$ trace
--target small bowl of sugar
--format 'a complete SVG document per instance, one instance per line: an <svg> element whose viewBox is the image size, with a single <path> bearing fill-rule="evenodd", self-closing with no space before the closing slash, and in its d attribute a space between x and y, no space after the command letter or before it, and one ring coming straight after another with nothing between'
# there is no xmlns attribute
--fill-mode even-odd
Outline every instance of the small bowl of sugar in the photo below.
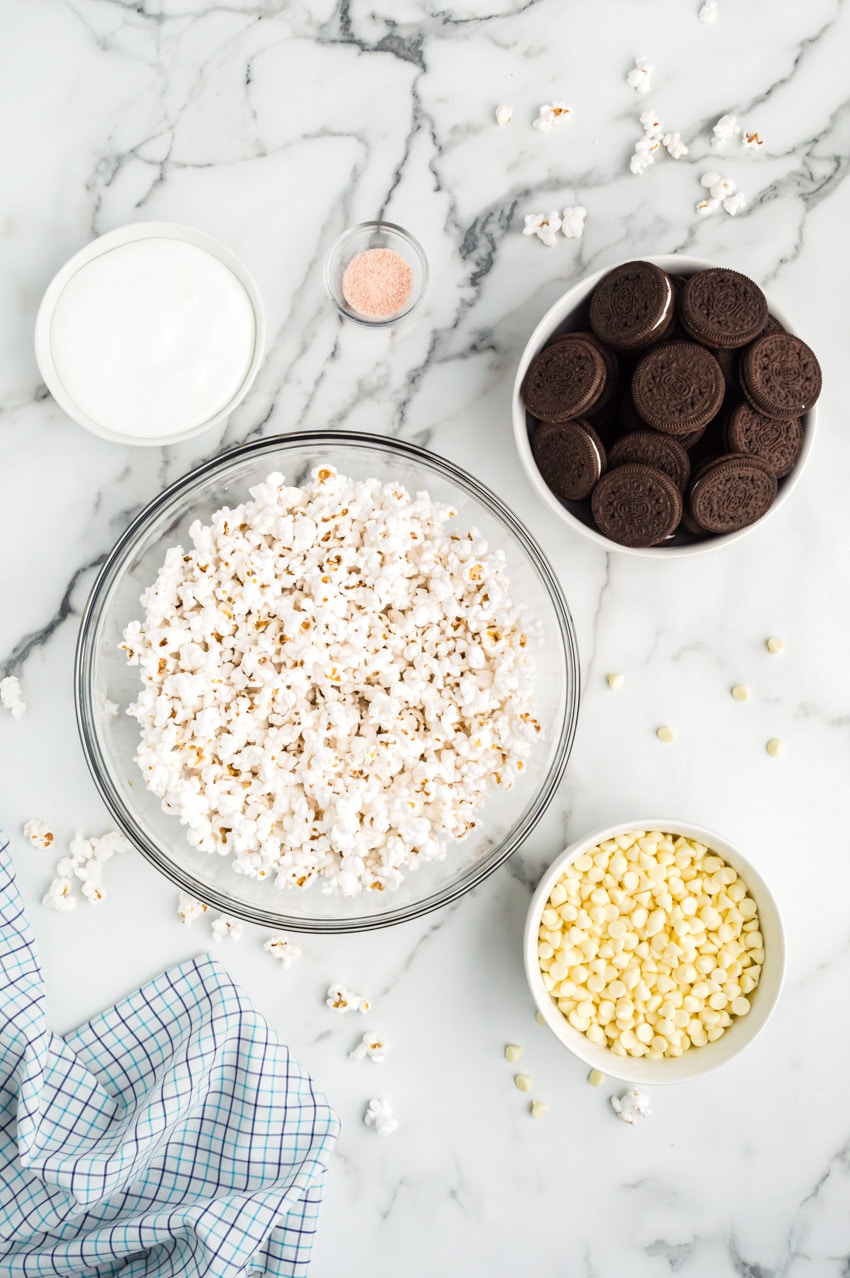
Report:
<svg viewBox="0 0 850 1278"><path fill-rule="evenodd" d="M429 274L427 259L423 248L411 234L400 226L388 222L372 221L359 224L347 230L335 241L328 254L325 266L325 284L328 295L340 314L366 327L381 328L392 326L410 315L420 303L427 289Z"/></svg>
<svg viewBox="0 0 850 1278"><path fill-rule="evenodd" d="M687 822L645 819L598 830L568 847L545 871L529 906L524 943L526 977L541 1016L560 1042L594 1070L637 1084L664 1084L696 1078L731 1060L757 1037L774 1010L782 986L785 950L783 928L778 907L761 875L734 845L718 834Z"/></svg>

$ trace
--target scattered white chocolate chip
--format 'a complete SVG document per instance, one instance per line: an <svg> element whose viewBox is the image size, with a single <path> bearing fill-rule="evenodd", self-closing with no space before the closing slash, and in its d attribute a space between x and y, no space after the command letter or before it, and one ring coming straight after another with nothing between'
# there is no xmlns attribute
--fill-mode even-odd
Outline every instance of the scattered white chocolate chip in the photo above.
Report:
<svg viewBox="0 0 850 1278"><path fill-rule="evenodd" d="M716 1039L734 1022L733 999L751 994L758 984L765 954L756 903L733 867L699 841L653 829L624 832L576 856L553 888L541 917L538 935L538 958L543 985L567 1022L590 1041L620 1057L674 1058Z"/></svg>
<svg viewBox="0 0 850 1278"><path fill-rule="evenodd" d="M326 1005L342 1014L350 1012L359 1012L365 1015L371 1008L371 1003L362 996L348 990L339 983L328 987L326 998Z"/></svg>
<svg viewBox="0 0 850 1278"><path fill-rule="evenodd" d="M539 1009L536 1013L536 1020L542 1025L546 1026L546 1021Z"/></svg>
<svg viewBox="0 0 850 1278"><path fill-rule="evenodd" d="M606 1080L606 1076L600 1071L596 1069L591 1069L587 1077L587 1080L591 1086L598 1087L602 1085Z"/></svg>
<svg viewBox="0 0 850 1278"><path fill-rule="evenodd" d="M765 646L768 652L775 655L784 652L786 647L785 643L781 638L775 637L769 637L766 641Z"/></svg>
<svg viewBox="0 0 850 1278"><path fill-rule="evenodd" d="M349 1058L356 1061L362 1060L367 1058L375 1063L379 1064L384 1062L389 1048L384 1040L373 1034L365 1033L357 1044L349 1053Z"/></svg>
<svg viewBox="0 0 850 1278"><path fill-rule="evenodd" d="M656 731L656 735L659 741L666 743L672 743L675 739L675 731L670 727L665 725L657 728Z"/></svg>
<svg viewBox="0 0 850 1278"><path fill-rule="evenodd" d="M512 107L506 104L502 104L495 110L495 118L499 127L504 127L512 122L513 115L513 111Z"/></svg>
<svg viewBox="0 0 850 1278"><path fill-rule="evenodd" d="M264 950L280 961L284 970L289 969L294 961L300 958L302 954L301 948L286 937L273 937L266 940L263 946Z"/></svg>
<svg viewBox="0 0 850 1278"><path fill-rule="evenodd" d="M620 1119L633 1126L641 1118L647 1118L651 1113L648 1097L636 1088L631 1088L620 1097L612 1095L610 1099L613 1110Z"/></svg>
<svg viewBox="0 0 850 1278"><path fill-rule="evenodd" d="M507 1044L504 1050L504 1055L506 1060L511 1063L516 1062L522 1055L524 1050L520 1045L514 1044Z"/></svg>
<svg viewBox="0 0 850 1278"><path fill-rule="evenodd" d="M698 12L699 21L706 25L713 25L717 20L719 9L718 4L718 0L705 0Z"/></svg>
<svg viewBox="0 0 850 1278"><path fill-rule="evenodd" d="M626 82L640 97L646 94L651 90L651 78L655 67L644 56L635 60L634 67L627 73Z"/></svg>
<svg viewBox="0 0 850 1278"><path fill-rule="evenodd" d="M766 745L766 752L772 757L778 757L784 754L786 749L785 742L781 739L775 738L769 740Z"/></svg>
<svg viewBox="0 0 850 1278"><path fill-rule="evenodd" d="M0 705L9 711L13 718L20 718L25 713L26 705L23 699L19 681L16 676L11 675L0 680Z"/></svg>
<svg viewBox="0 0 850 1278"><path fill-rule="evenodd" d="M178 899L178 916L184 925L189 926L197 919L207 912L209 907L204 903L190 895L181 893Z"/></svg>
<svg viewBox="0 0 850 1278"><path fill-rule="evenodd" d="M241 922L227 915L221 914L211 921L211 929L212 937L215 942L225 939L235 942L241 939L243 930Z"/></svg>
<svg viewBox="0 0 850 1278"><path fill-rule="evenodd" d="M372 1129L379 1135L388 1135L393 1133L397 1130L399 1123L388 1101L378 1098L373 1098L368 1103L363 1120L366 1127Z"/></svg>
<svg viewBox="0 0 850 1278"><path fill-rule="evenodd" d="M562 214L561 225L561 233L567 239L582 238L586 216L586 210L584 206L579 205L565 207Z"/></svg>
<svg viewBox="0 0 850 1278"><path fill-rule="evenodd" d="M33 846L47 849L54 843L55 833L47 823L37 819L31 819L23 825L23 834Z"/></svg>
<svg viewBox="0 0 850 1278"><path fill-rule="evenodd" d="M557 242L557 233L561 228L561 218L557 211L552 211L548 214L525 214L523 234L527 236L535 235L546 247L553 247Z"/></svg>
<svg viewBox="0 0 850 1278"><path fill-rule="evenodd" d="M544 1117L548 1112L549 1108L547 1104L541 1101L532 1101L530 1107L530 1113L533 1118L537 1118Z"/></svg>
<svg viewBox="0 0 850 1278"><path fill-rule="evenodd" d="M750 691L746 686L740 685L734 685L731 690L731 696L737 701L744 702L750 699Z"/></svg>
<svg viewBox="0 0 850 1278"><path fill-rule="evenodd" d="M609 673L606 677L606 681L610 689L616 690L622 687L625 681L625 676L620 673Z"/></svg>
<svg viewBox="0 0 850 1278"><path fill-rule="evenodd" d="M514 1079L516 1087L521 1091L528 1093L533 1085L533 1080L530 1075L522 1074L517 1074Z"/></svg>

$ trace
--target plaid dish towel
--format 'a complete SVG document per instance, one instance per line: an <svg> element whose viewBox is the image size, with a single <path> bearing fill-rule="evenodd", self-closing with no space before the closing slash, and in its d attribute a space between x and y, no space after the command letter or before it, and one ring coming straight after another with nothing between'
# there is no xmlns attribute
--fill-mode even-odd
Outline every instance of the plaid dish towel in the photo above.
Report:
<svg viewBox="0 0 850 1278"><path fill-rule="evenodd" d="M338 1130L338 1120L278 1039L218 966L209 957L177 966L63 1039L49 1030L45 1021L43 982L5 841L0 834L0 1272L4 1278L35 1278L65 1276L141 1278L250 1278L303 1278L307 1271L327 1164Z"/></svg>

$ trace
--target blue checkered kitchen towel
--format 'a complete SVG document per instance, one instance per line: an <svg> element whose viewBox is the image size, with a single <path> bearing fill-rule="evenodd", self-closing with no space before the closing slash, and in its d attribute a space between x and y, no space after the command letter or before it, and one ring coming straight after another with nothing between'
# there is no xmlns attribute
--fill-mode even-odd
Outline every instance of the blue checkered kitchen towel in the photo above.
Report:
<svg viewBox="0 0 850 1278"><path fill-rule="evenodd" d="M322 1096L223 971L208 957L176 967L63 1039L50 1031L45 1023L43 982L5 841L0 837L0 1274L4 1278L71 1276L139 1278L248 1278L255 1275L283 1278L306 1275L328 1159L339 1124Z"/></svg>

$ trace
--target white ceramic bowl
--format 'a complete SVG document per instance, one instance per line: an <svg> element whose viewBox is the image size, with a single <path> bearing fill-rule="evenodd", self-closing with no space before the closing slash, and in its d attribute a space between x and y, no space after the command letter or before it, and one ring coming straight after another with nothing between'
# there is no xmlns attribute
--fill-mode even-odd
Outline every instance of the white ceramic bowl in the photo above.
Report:
<svg viewBox="0 0 850 1278"><path fill-rule="evenodd" d="M527 980L538 1009L555 1036L581 1060L604 1074L638 1084L665 1084L692 1079L709 1072L732 1059L753 1041L770 1018L778 999L783 981L785 958L784 932L777 904L760 874L735 846L716 833L684 821L654 818L623 823L592 833L569 846L545 872L531 900L524 934L524 958ZM659 830L698 840L722 857L740 875L757 905L765 953L760 982L750 996L751 1010L745 1017L738 1017L720 1038L699 1048L692 1048L680 1057L655 1060L617 1056L607 1048L594 1044L566 1020L543 984L537 954L540 919L553 887L566 868L577 856L612 837L635 830Z"/></svg>
<svg viewBox="0 0 850 1278"><path fill-rule="evenodd" d="M520 396L521 384L531 361L557 334L587 326L586 318L581 320L581 312L597 284L617 263L587 277L566 292L545 314L531 335L520 360L513 388L512 411L515 441L522 465L532 485L546 505L569 527L609 551L660 559L691 555L731 544L763 524L785 502L800 478L812 450L818 407L813 407L803 418L805 430L803 449L796 466L788 476L779 480L777 497L769 511L753 524L736 532L697 540L681 534L668 544L649 548L626 547L607 538L592 525L589 510L582 509L586 504L576 502L564 503L549 489L538 471L531 448L529 433L530 418ZM716 267L716 263L684 255L647 256L642 259L656 264L669 274L688 274ZM770 313L792 334L797 334L786 313L766 294Z"/></svg>
<svg viewBox="0 0 850 1278"><path fill-rule="evenodd" d="M66 262L48 285L38 311L35 329L35 354L41 374L52 396L68 416L100 437L116 442L145 446L158 446L182 441L224 421L244 398L255 378L263 356L265 328L262 301L257 286L244 264L231 249L213 237L192 227L163 222L145 222L122 227L98 237ZM55 360L51 339L51 327L57 304L70 281L81 269L109 252L135 242L150 239L177 240L185 242L205 252L228 269L244 292L253 315L254 328L253 351L241 381L229 398L215 413L183 430L142 437L112 429L107 423L95 420L77 403L64 384Z"/></svg>

